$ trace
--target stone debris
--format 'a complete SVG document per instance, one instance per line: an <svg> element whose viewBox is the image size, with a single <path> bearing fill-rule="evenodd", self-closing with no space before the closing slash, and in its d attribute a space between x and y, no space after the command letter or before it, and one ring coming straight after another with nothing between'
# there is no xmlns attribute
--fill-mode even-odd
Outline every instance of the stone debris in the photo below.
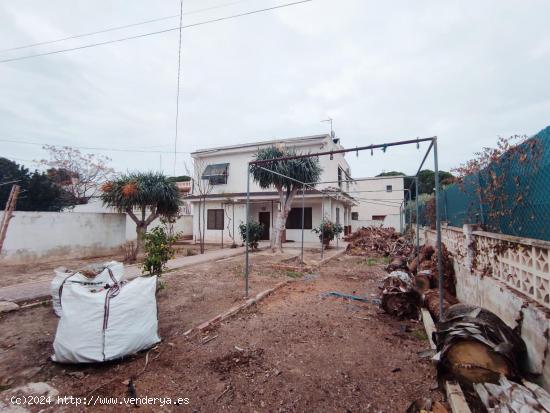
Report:
<svg viewBox="0 0 550 413"><path fill-rule="evenodd" d="M18 310L20 306L15 303L8 301L0 301L0 313L6 313Z"/></svg>

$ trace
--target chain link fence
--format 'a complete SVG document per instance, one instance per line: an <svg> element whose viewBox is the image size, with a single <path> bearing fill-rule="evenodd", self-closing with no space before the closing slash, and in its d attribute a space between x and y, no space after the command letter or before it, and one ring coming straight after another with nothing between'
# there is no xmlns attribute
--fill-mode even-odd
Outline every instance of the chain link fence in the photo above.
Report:
<svg viewBox="0 0 550 413"><path fill-rule="evenodd" d="M477 224L487 231L516 236L550 241L550 126L512 150L507 152L480 172L465 177L461 182L444 187L440 193L439 205L442 222L446 222L451 226L460 227L464 224ZM419 202L419 223L424 226L435 226L435 200L433 196ZM415 223L415 205L411 205L411 220Z"/></svg>

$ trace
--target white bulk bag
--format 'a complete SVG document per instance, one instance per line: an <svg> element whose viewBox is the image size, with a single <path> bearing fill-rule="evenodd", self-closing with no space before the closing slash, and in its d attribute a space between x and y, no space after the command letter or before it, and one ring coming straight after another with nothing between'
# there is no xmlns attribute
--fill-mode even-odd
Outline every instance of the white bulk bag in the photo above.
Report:
<svg viewBox="0 0 550 413"><path fill-rule="evenodd" d="M64 363L75 363L98 362L116 359L151 347L160 341L158 334L157 306L155 292L156 292L157 277L139 277L126 283L118 284L108 289L94 292L77 283L66 283L61 298L63 314L59 321L53 346L54 350L53 361Z"/></svg>
<svg viewBox="0 0 550 413"><path fill-rule="evenodd" d="M64 267L59 267L54 270L55 276L52 281L50 286L53 308L56 315L61 317L62 313L60 298L63 289L66 283L78 283L91 290L101 289L107 284L112 285L113 281L110 275L109 268L117 282L121 281L124 275L124 267L122 263L116 261L112 261L95 266L102 270L97 276L90 278L79 272L74 273L70 272ZM93 269L94 265L90 266Z"/></svg>

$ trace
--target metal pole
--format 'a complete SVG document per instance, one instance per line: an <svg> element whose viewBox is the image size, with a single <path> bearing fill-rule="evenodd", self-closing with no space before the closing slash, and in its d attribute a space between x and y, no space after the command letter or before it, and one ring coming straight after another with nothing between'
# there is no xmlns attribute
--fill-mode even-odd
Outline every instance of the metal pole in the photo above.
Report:
<svg viewBox="0 0 550 413"><path fill-rule="evenodd" d="M419 254L419 230L420 226L419 222L419 210L418 189L418 176L416 177L415 188L415 192L416 214L416 248L417 266L417 270L419 264L418 260Z"/></svg>
<svg viewBox="0 0 550 413"><path fill-rule="evenodd" d="M412 233L412 209L411 205L412 199L412 195L411 191L408 192L409 196L408 209L409 215L408 228Z"/></svg>
<svg viewBox="0 0 550 413"><path fill-rule="evenodd" d="M303 268L304 262L304 232L305 222L304 224L305 218L305 206L304 201L305 187L306 186L302 185L302 218L301 239L301 264Z"/></svg>
<svg viewBox="0 0 550 413"><path fill-rule="evenodd" d="M339 247L339 235L340 237L339 233L336 237L336 249L340 248ZM340 226L340 218L341 220L340 212L337 217L338 219L337 225L338 223ZM339 212L340 210L339 203L337 203L337 206ZM339 195L337 195L337 200L339 200Z"/></svg>
<svg viewBox="0 0 550 413"><path fill-rule="evenodd" d="M403 231L403 203L402 201L400 206L399 204L399 231L402 235Z"/></svg>
<svg viewBox="0 0 550 413"><path fill-rule="evenodd" d="M385 148L409 144L414 144L422 142L433 141L436 137L431 137L427 138L415 139L378 144L347 149L331 150L322 152L303 154L299 154L269 159L255 160L250 162L250 164L259 165L268 164L279 161L306 158L315 156L332 155L351 152L356 152L366 150L381 148Z"/></svg>
<svg viewBox="0 0 550 413"><path fill-rule="evenodd" d="M323 258L324 252L324 195L323 193L322 200L322 208L321 231L321 259Z"/></svg>
<svg viewBox="0 0 550 413"><path fill-rule="evenodd" d="M435 186L435 203L437 248L437 265L439 285L439 305L440 321L444 321L443 303L444 289L444 275L442 269L442 253L441 230L439 199L440 194L439 181L438 159L437 144L437 138L434 138L433 142L434 158Z"/></svg>
<svg viewBox="0 0 550 413"><path fill-rule="evenodd" d="M250 220L249 216L250 210L250 163L247 166L247 185L246 208L246 231L245 254L245 296L248 297L249 287L249 236L250 238L249 231L249 224Z"/></svg>

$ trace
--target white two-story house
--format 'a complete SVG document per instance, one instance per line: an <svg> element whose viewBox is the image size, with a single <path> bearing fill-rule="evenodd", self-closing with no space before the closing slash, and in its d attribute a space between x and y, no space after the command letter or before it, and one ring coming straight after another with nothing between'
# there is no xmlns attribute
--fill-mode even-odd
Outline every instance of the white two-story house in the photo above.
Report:
<svg viewBox="0 0 550 413"><path fill-rule="evenodd" d="M202 238L199 229L199 213L203 213L200 226L204 228L205 221L204 237L205 243L219 243L230 244L234 241L238 246L242 243L238 228L239 224L246 222L246 206L247 166L249 161L253 160L258 149L262 147L281 145L294 148L298 154L314 153L342 149L340 141L327 134L236 145L197 150L191 154L194 164L194 181L191 195L186 198L193 203L193 236L196 243ZM350 168L343 154L335 154L331 156L321 156L319 160L322 170L320 182L315 188L328 190L325 196L317 191L306 191L304 197L304 242L319 242L318 235L312 232L312 228L319 226L322 220L322 216L345 227L347 232L351 227L351 209L355 202L345 191L350 188L346 178L350 176ZM275 188L263 189L250 177L250 219L263 224L264 231L262 240L270 240L273 234L273 227L279 207L279 198ZM285 242L301 242L302 224L302 196L300 191L293 202L286 224ZM204 206L199 207L200 198L204 199Z"/></svg>

